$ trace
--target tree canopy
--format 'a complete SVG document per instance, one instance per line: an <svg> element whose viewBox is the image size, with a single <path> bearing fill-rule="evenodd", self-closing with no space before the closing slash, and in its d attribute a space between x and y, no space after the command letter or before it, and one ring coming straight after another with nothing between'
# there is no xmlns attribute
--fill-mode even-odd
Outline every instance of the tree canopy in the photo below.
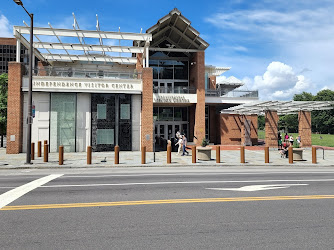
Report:
<svg viewBox="0 0 334 250"><path fill-rule="evenodd" d="M4 73L0 75L0 134L6 134L7 115L7 105L8 87L8 75L5 73Z"/></svg>

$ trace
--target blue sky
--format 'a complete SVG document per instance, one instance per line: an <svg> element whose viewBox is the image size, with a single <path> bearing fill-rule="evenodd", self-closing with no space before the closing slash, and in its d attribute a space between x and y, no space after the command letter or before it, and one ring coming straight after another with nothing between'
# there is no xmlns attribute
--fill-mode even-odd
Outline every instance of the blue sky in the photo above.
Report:
<svg viewBox="0 0 334 250"><path fill-rule="evenodd" d="M95 13L99 15L101 29L108 31L118 31L119 26L123 32L139 32L142 27L144 32L175 7L179 9L185 17L191 21L193 26L210 45L206 52L206 63L218 66L229 66L233 68L218 79L221 80L232 75L244 81L246 89L258 89L262 100L270 99L289 100L295 94L304 91L315 93L322 89L327 88L334 90L334 44L334 2L330 0L278 0L274 1L268 0L257 1L235 0L178 1L174 0L160 1L113 1L99 0L94 2L85 0L77 1L23 0L25 7L31 12L35 14L35 26L47 27L49 22L56 28L71 28L73 21L72 12L74 12L82 29L95 29L96 21ZM22 20L29 21L28 17L21 7L17 6L12 0L2 0L0 11L0 36L12 36L12 25L22 25Z"/></svg>

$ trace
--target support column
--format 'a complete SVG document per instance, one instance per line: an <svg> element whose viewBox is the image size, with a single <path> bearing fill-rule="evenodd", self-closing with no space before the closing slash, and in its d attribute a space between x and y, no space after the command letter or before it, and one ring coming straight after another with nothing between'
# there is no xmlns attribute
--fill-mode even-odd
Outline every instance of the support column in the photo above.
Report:
<svg viewBox="0 0 334 250"><path fill-rule="evenodd" d="M22 84L23 65L18 62L8 62L8 93L7 116L7 143L6 154L17 154L22 152L23 134L23 94L21 90Z"/></svg>
<svg viewBox="0 0 334 250"><path fill-rule="evenodd" d="M271 147L277 147L278 139L278 122L279 118L277 114L277 111L273 111L269 110L265 112L265 142L266 146Z"/></svg>
<svg viewBox="0 0 334 250"><path fill-rule="evenodd" d="M194 134L198 139L195 145L199 145L205 137L205 64L204 59L205 61L205 55L204 50L200 52L195 52L191 62L190 69L190 85L195 87L197 92L197 102L195 110L195 119Z"/></svg>
<svg viewBox="0 0 334 250"><path fill-rule="evenodd" d="M312 145L311 132L312 134L311 127L311 112L309 111L299 111L298 116L299 125L298 130L299 130L299 134L301 137L301 146L306 147L311 147Z"/></svg>
<svg viewBox="0 0 334 250"><path fill-rule="evenodd" d="M146 150L149 152L153 152L153 128L154 130L153 123L153 69L151 68L143 68L142 71L142 81L143 85L142 96L142 101L141 124L141 147L142 147L146 146Z"/></svg>

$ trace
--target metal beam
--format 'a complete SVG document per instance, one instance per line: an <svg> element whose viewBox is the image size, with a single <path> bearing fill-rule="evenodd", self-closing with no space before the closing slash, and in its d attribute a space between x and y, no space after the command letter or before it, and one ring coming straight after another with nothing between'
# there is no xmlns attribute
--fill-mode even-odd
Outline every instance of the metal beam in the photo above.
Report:
<svg viewBox="0 0 334 250"><path fill-rule="evenodd" d="M14 28L14 35L16 38L17 39L21 42L23 46L29 50L30 46L29 42L16 30ZM40 52L36 49L34 49L34 55L41 61L45 61L45 59Z"/></svg>
<svg viewBox="0 0 334 250"><path fill-rule="evenodd" d="M123 63L136 64L137 62L137 58L133 57L114 57L102 56L94 55L96 56L90 55L77 55L57 54L42 54L47 60L52 59L60 61L93 61L106 62L104 61L111 62ZM89 60L86 59L89 58Z"/></svg>
<svg viewBox="0 0 334 250"><path fill-rule="evenodd" d="M144 49L143 47L138 47L118 46L98 45L78 44L62 43L64 44L57 43L39 42L35 42L34 45L35 48L40 48L62 50L64 45L64 47L68 50L85 51L95 51L102 52L103 50L107 52L112 52L131 53L143 53Z"/></svg>
<svg viewBox="0 0 334 250"><path fill-rule="evenodd" d="M143 34L137 33L127 33L111 32L101 31L99 35L98 31L83 30L79 30L73 31L75 30L61 29L56 29L50 30L50 28L48 28L34 27L34 34L39 35L43 35L50 36L54 35L54 33L58 36L71 37L75 37L80 36L78 37L93 38L100 38L100 34L101 34L102 38L107 39L112 39L131 40L148 41L152 41L152 34L142 33ZM29 28L22 26L14 26L14 29L21 33L22 34L29 34Z"/></svg>

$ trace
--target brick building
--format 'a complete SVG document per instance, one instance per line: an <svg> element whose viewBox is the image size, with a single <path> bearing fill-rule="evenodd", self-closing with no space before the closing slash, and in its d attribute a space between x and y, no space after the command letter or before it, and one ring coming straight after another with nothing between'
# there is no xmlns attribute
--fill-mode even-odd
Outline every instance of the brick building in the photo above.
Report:
<svg viewBox="0 0 334 250"><path fill-rule="evenodd" d="M33 111L32 142L48 140L51 152L56 152L60 144L64 146L65 151L72 152L85 151L87 146L91 145L94 151L112 151L115 145L119 145L121 150L140 150L141 146L146 146L148 151L152 151L154 138L157 147L165 148L167 140L173 140L177 131L185 134L190 142L199 145L204 137L214 144L257 144L257 116L222 115L219 111L244 103L248 103L257 100L257 91L241 91L237 89L243 83L232 76L223 82L217 82L217 77L231 68L205 65L205 51L209 44L201 38L199 32L191 26L191 22L182 15L179 10L174 9L144 33L129 33L80 30L77 26L72 30L34 27L34 35L40 38L34 44L34 55L40 61L34 70L33 83ZM28 80L21 62L17 61L9 63L9 82L7 142L7 153L25 152L26 128L25 120L27 112L25 103L27 98ZM15 32L24 46L28 47L24 36L29 34L29 27L14 26ZM57 36L60 42L63 36L72 39L74 43L58 43L42 42L45 35ZM88 44L84 41L88 38L99 39L99 46L95 43ZM117 41L112 43L103 43L107 39ZM104 44L120 44L110 46Z"/></svg>
<svg viewBox="0 0 334 250"><path fill-rule="evenodd" d="M12 61L17 61L16 55L17 56L16 50L17 48L17 39L15 38L1 38L0 36L0 74L4 73L8 73L8 63ZM25 47L20 45L20 50L19 57L20 57L19 61L25 65L28 65L29 63L28 51Z"/></svg>

